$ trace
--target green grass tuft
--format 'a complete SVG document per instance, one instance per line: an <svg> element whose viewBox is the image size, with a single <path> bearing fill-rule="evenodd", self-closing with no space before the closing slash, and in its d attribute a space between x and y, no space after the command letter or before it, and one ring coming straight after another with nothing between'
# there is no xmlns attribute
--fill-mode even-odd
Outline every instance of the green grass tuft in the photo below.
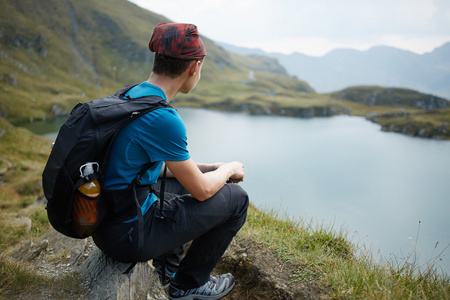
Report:
<svg viewBox="0 0 450 300"><path fill-rule="evenodd" d="M82 282L82 278L75 274L66 275L56 278L54 278L38 274L36 271L26 266L8 261L1 257L0 258L0 297L11 298L27 298L28 294L33 300L38 295L42 296L42 299L67 299L68 295L70 299L80 299L86 292Z"/></svg>

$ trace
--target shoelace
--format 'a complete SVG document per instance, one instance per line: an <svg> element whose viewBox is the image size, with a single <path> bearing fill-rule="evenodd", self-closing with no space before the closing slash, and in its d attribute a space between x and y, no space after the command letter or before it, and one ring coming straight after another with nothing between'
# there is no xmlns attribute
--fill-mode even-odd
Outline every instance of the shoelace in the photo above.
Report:
<svg viewBox="0 0 450 300"><path fill-rule="evenodd" d="M220 292L220 291L215 288L219 288L220 277L216 276L211 276L209 281L200 287L197 288L184 291L183 290L179 290L173 295L189 295L194 293L200 295L216 294Z"/></svg>

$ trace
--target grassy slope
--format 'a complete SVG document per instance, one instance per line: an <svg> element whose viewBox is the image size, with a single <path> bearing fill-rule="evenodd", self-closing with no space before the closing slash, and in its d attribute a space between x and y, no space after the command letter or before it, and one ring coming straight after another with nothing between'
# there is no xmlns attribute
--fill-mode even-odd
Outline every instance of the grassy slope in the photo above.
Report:
<svg viewBox="0 0 450 300"><path fill-rule="evenodd" d="M39 202L43 197L41 178L42 169L50 151L50 140L44 138L31 133L27 130L14 127L5 120L0 118L0 159L3 163L4 168L0 175L0 253L6 248L18 242L21 238L30 236L41 235L48 227L45 211L42 211L42 207L34 204ZM31 219L33 225L30 232L27 232L26 224L22 222L15 224L17 220L21 220L21 217L27 217Z"/></svg>
<svg viewBox="0 0 450 300"><path fill-rule="evenodd" d="M380 265L367 253L349 242L345 232L304 220L291 220L272 212L266 212L253 209L249 211L247 224L240 236L255 240L279 255L285 260L298 264L298 269L291 274L291 281L310 282L317 281L322 288L330 287L331 292L326 296L335 299L448 299L450 295L450 280L447 275L443 276L431 268L424 271L419 271L413 261L389 262L384 265Z"/></svg>
<svg viewBox="0 0 450 300"><path fill-rule="evenodd" d="M74 1L45 1L42 6L33 7L30 0L20 0L14 1L0 0L0 30L4 33L0 37L0 78L0 96L3 100L0 106L0 113L13 122L25 121L31 119L45 119L53 116L52 109L55 105L62 110L68 110L77 102L97 98L114 91L126 84L143 82L150 73L153 56L148 50L147 45L152 29L157 23L170 21L163 17L144 10L124 0L111 0L92 2L84 0ZM230 88L238 93L258 94L273 90L287 90L294 89L313 92L307 83L283 75L266 72L282 68L273 61L267 63L265 58L244 58L227 52L204 36L208 54L202 73L202 87L199 85L199 94L212 99L224 99L230 94ZM256 83L251 86L242 81L248 77L249 70L258 70ZM4 75L15 77L15 85L10 83Z"/></svg>
<svg viewBox="0 0 450 300"><path fill-rule="evenodd" d="M0 48L0 74L9 74L16 78L16 86L0 81L0 96L2 100L0 112L13 122L35 119L44 119L52 116L51 110L55 103L67 111L78 101L85 101L110 93L126 83L140 81L149 74L150 66L144 69L140 60L152 58L149 51L141 51L146 47L145 42L149 37L148 27L167 20L162 17L143 10L125 1L110 0L96 2L96 9L92 11L89 1L46 1L37 6L31 1L23 0L11 1L1 0L0 27L4 34L1 39ZM134 16L132 22L125 22L121 16L123 11L127 11ZM41 37L39 44L35 42L37 36ZM127 52L126 46L136 50ZM108 11L108 15L100 13L104 10ZM125 34L133 31L133 35ZM115 18L122 21L114 22ZM43 51L36 51L40 47Z"/></svg>

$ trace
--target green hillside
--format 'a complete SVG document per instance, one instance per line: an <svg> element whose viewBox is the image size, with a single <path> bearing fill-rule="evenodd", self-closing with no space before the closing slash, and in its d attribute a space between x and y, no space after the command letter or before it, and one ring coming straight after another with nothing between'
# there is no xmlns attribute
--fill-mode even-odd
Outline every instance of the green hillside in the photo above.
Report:
<svg viewBox="0 0 450 300"><path fill-rule="evenodd" d="M450 139L450 101L436 96L417 92L412 90L399 88L386 88L375 86L360 86L358 87L352 87L330 94L331 98L335 99L346 104L353 114L365 116L369 120L377 123L381 125L383 131L392 131L417 136L429 138L434 137L445 139Z"/></svg>
<svg viewBox="0 0 450 300"><path fill-rule="evenodd" d="M450 108L450 101L442 98L417 92L412 90L399 88L385 88L374 86L362 86L358 87L352 87L331 94L332 97L339 100L345 100L364 104L368 106L399 106L412 108L425 109L429 110Z"/></svg>
<svg viewBox="0 0 450 300"><path fill-rule="evenodd" d="M65 114L75 104L80 101L86 101L109 94L126 84L139 83L147 79L153 62L153 55L148 49L148 42L154 27L161 22L170 22L168 19L143 9L125 0L112 0L98 1L76 0L65 1L51 0L40 1L38 6L32 0L0 0L0 92L1 101L0 114L12 122L49 118L59 114ZM308 84L288 77L285 71L275 60L259 57L243 58L226 51L207 38L203 37L208 52L196 95L213 99L243 92L253 94L267 92L273 90L281 91L293 89L309 93L314 92ZM255 70L255 80L251 86L245 81L249 75L250 70ZM271 73L272 69L279 74Z"/></svg>

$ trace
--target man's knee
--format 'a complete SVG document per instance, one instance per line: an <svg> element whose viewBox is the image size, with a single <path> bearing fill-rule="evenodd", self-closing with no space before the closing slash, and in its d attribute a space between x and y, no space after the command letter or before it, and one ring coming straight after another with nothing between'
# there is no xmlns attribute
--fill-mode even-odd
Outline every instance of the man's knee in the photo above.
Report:
<svg viewBox="0 0 450 300"><path fill-rule="evenodd" d="M230 190L230 200L236 207L235 213L238 215L242 216L246 216L249 203L249 198L247 193L240 185L236 184L227 184Z"/></svg>

